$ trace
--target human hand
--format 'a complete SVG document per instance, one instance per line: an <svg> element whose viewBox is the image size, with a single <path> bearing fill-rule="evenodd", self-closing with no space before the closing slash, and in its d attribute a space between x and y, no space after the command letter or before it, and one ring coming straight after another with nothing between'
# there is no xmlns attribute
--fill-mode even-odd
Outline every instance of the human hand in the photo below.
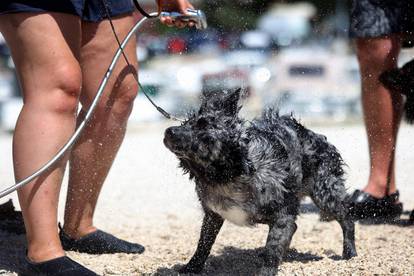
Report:
<svg viewBox="0 0 414 276"><path fill-rule="evenodd" d="M187 9L194 9L194 8L188 0L158 0L158 5L160 5L161 9L161 11L166 11L171 12L173 11L185 14L187 13ZM161 17L160 21L168 26L174 26L174 25L179 28L183 28L183 27L187 26L191 27L194 26L194 22L188 21L190 22L185 22L177 20L174 20L170 17Z"/></svg>

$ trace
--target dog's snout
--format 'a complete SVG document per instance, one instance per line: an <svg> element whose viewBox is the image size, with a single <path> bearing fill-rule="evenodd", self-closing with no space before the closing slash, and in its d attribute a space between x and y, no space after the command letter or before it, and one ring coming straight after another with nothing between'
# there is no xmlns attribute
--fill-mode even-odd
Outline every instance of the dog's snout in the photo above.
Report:
<svg viewBox="0 0 414 276"><path fill-rule="evenodd" d="M177 154L177 152L181 150L183 146L182 139L183 141L183 134L180 128L178 127L170 127L165 130L164 137L164 143L168 149L169 149Z"/></svg>
<svg viewBox="0 0 414 276"><path fill-rule="evenodd" d="M165 132L165 138L170 139L174 138L176 136L176 132L177 132L174 127L169 127L171 128L167 128Z"/></svg>
<svg viewBox="0 0 414 276"><path fill-rule="evenodd" d="M181 139L179 135L179 131L177 127L170 127L165 130L164 138L164 142L166 145L171 147L173 144L177 144L177 142Z"/></svg>

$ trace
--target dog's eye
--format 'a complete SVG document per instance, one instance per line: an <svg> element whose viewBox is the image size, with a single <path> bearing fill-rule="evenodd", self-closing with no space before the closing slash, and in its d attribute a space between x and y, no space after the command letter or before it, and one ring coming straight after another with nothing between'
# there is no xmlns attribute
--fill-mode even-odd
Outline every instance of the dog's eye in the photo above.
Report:
<svg viewBox="0 0 414 276"><path fill-rule="evenodd" d="M197 120L197 127L201 128L205 128L208 124L208 123L207 119L203 118L201 118Z"/></svg>

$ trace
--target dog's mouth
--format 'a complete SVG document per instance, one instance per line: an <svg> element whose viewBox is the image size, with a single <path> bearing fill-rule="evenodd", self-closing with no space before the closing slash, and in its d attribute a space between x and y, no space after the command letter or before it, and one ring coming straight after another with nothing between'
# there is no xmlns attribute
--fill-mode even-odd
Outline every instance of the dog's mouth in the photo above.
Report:
<svg viewBox="0 0 414 276"><path fill-rule="evenodd" d="M175 149L174 143L172 143L171 139L166 139L168 138L164 137L163 142L164 144L169 150L174 151L174 147Z"/></svg>
<svg viewBox="0 0 414 276"><path fill-rule="evenodd" d="M179 157L183 156L184 154L184 148L182 147L177 143L176 143L170 139L164 137L163 142L164 144L168 149Z"/></svg>

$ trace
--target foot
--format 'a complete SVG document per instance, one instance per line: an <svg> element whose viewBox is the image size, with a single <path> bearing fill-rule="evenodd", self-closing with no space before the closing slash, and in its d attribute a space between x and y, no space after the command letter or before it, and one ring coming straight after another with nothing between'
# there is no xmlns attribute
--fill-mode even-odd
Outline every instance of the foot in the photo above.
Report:
<svg viewBox="0 0 414 276"><path fill-rule="evenodd" d="M346 250L345 248L342 255L343 259L348 260L352 258L357 256L357 252L356 252L355 248L347 248Z"/></svg>
<svg viewBox="0 0 414 276"><path fill-rule="evenodd" d="M30 260L26 257L22 273L18 274L23 276L36 275L61 276L95 276L99 274L97 274L78 263L66 256L65 256L42 262L34 262Z"/></svg>
<svg viewBox="0 0 414 276"><path fill-rule="evenodd" d="M356 190L352 195L350 201L350 213L354 218L358 220L362 219L387 220L392 220L398 218L401 214L403 209L402 205L399 201L399 193L397 190L395 193L379 198L374 197L368 193L360 190Z"/></svg>
<svg viewBox="0 0 414 276"><path fill-rule="evenodd" d="M83 253L94 254L106 254L119 253L136 254L140 254L144 252L145 248L141 245L136 243L132 243L118 238L110 234L100 230L97 230L82 237L78 239L74 239L67 235L61 227L59 235L62 245L63 249L69 251L75 251Z"/></svg>

